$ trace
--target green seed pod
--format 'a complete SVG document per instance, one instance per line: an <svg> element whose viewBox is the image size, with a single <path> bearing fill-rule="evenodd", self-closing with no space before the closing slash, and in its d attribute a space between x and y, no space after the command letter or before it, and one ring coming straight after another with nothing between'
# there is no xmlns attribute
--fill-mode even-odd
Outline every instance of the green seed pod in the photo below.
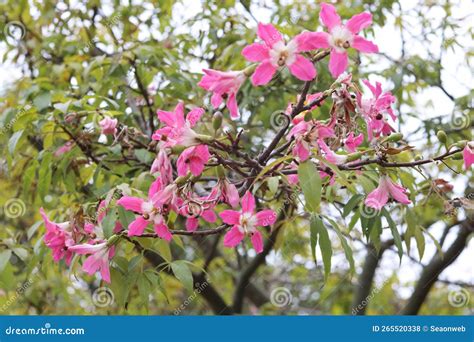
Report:
<svg viewBox="0 0 474 342"><path fill-rule="evenodd" d="M394 133L387 137L382 140L382 143L389 142L396 142L404 138L402 133Z"/></svg>
<svg viewBox="0 0 474 342"><path fill-rule="evenodd" d="M360 159L362 157L363 153L361 152L354 152L356 153L352 153L348 155L347 156L347 162L348 162Z"/></svg>
<svg viewBox="0 0 474 342"><path fill-rule="evenodd" d="M446 133L442 130L439 130L437 133L437 137L439 141L443 144L446 144L447 142L447 137Z"/></svg>
<svg viewBox="0 0 474 342"><path fill-rule="evenodd" d="M216 131L221 127L223 119L223 114L219 111L218 111L214 113L212 120L212 124L215 131Z"/></svg>

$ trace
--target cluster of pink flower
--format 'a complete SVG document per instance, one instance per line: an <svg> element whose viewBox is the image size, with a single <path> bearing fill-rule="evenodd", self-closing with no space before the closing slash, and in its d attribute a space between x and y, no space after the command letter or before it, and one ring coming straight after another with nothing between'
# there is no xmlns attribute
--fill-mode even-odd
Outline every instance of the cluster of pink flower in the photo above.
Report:
<svg viewBox="0 0 474 342"><path fill-rule="evenodd" d="M340 86L331 93L336 103L327 122L307 118L307 113L320 105L327 96L322 93L310 94L305 97L305 106L313 107L292 117L293 105L289 105L286 113L290 118L293 125L286 137L295 160L286 167L295 170L298 163L305 161L313 155L320 155L327 163L341 165L357 161L362 155L357 148L364 143L365 136L342 109L351 105L366 124L366 136L369 144L382 136L389 136L394 130L388 121L397 119L391 108L395 100L390 92L383 92L381 84L377 82L375 86L364 79L363 83L371 90L372 97L364 98L356 85L352 82L351 75L341 76L348 66L347 49L351 47L366 53L378 52L377 46L359 35L360 31L372 23L371 13L362 13L354 16L344 25L332 5L322 4L320 19L330 32L303 32L287 43L272 24L259 24L257 34L264 43L254 43L244 48L242 53L246 60L259 63L241 71L222 71L205 69L199 86L212 93L211 104L217 109L225 99L232 120L240 117L236 94L249 75L254 86L267 84L279 68L286 66L293 75L303 81L311 81L317 76L313 62L304 57L302 53L318 49L330 49L329 70ZM135 214L135 218L126 229L128 236L142 236L150 225L158 237L170 242L173 235L167 224L168 214L172 211L186 218L186 229L191 232L197 231L200 218L209 223L215 223L218 219L214 208L219 204L226 204L235 209L241 201L241 210L222 210L219 215L223 222L231 227L224 236L224 246L234 247L241 243L245 236L249 236L256 252L260 253L263 249L262 233L256 228L274 224L277 214L269 208L256 213L255 197L244 187L242 199L235 185L224 177L220 177L210 193L204 196L198 195L188 181L201 175L212 156L213 151L209 149L210 138L199 134L193 129L205 112L203 108L194 108L185 115L184 102L179 102L173 112L158 110L157 115L162 127L152 134L152 139L158 141L159 152L150 170L156 179L149 188L147 198L123 196L116 204ZM101 225L105 212L105 202L101 201L96 224L86 223L82 232L72 223L52 223L41 209L46 226L45 244L52 249L55 262L64 258L68 265L74 254L91 254L83 264L84 270L91 274L100 270L104 281L110 281L108 263L114 252L113 242L105 240ZM403 187L393 182L389 176L382 174L378 187L367 196L365 205L380 210L388 201L389 197L403 204L411 203ZM117 134L117 120L106 117L100 123L103 134ZM469 143L464 151L466 168L474 162L474 143ZM170 155L178 147L182 150L176 161L177 178L173 174L173 165ZM294 174L288 176L289 184L298 184L298 177ZM320 170L321 177L331 176L330 182L334 183L334 175ZM118 222L114 232L120 232L123 228ZM337 152L339 148L344 149L344 155Z"/></svg>

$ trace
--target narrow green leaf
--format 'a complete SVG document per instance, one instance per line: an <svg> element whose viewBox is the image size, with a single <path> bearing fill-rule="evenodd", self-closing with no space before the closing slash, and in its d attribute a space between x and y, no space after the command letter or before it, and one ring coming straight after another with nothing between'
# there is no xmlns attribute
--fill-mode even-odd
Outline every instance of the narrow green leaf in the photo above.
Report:
<svg viewBox="0 0 474 342"><path fill-rule="evenodd" d="M192 292L193 290L193 275L186 262L182 260L177 260L179 261L175 261L170 264L173 272L177 279L183 284L185 288Z"/></svg>
<svg viewBox="0 0 474 342"><path fill-rule="evenodd" d="M389 212L384 208L383 207L382 212L382 213L385 217L386 218L393 236L395 244L397 248L399 257L401 262L403 254L403 249L401 237L397 228L397 226L391 217Z"/></svg>
<svg viewBox="0 0 474 342"><path fill-rule="evenodd" d="M347 260L348 260L350 267L350 274L354 274L355 270L355 266L352 249L351 248L348 243L339 226L335 221L327 217L325 218L330 222L334 229L336 233L337 234L342 246Z"/></svg>
<svg viewBox="0 0 474 342"><path fill-rule="evenodd" d="M107 239L111 237L115 224L117 217L116 212L116 208L112 208L103 219L101 223L102 229L103 229L104 237Z"/></svg>
<svg viewBox="0 0 474 342"><path fill-rule="evenodd" d="M360 194L355 194L355 195L351 197L351 198L344 207L343 212L343 216L344 218L347 217L360 202L364 196Z"/></svg>
<svg viewBox="0 0 474 342"><path fill-rule="evenodd" d="M320 204L321 198L321 186L322 188L321 179L319 173L315 165L311 161L307 161L300 164L298 168L298 176L300 185L303 191L306 203L306 207L310 212L317 213Z"/></svg>
<svg viewBox="0 0 474 342"><path fill-rule="evenodd" d="M24 130L22 130L15 132L10 138L8 144L8 150L10 154L11 155L13 156L14 154L19 141L21 138L23 134Z"/></svg>
<svg viewBox="0 0 474 342"><path fill-rule="evenodd" d="M317 241L322 257L324 267L325 279L327 280L329 274L331 269L332 247L328 232L321 219L318 215L313 215L312 220L314 227L316 230Z"/></svg>
<svg viewBox="0 0 474 342"><path fill-rule="evenodd" d="M419 226L417 226L414 232L415 239L417 243L417 248L419 256L419 260L421 261L423 257L425 249L425 238L423 233Z"/></svg>
<svg viewBox="0 0 474 342"><path fill-rule="evenodd" d="M6 250L0 253L0 272L2 272L7 264L11 256L12 252L11 250Z"/></svg>

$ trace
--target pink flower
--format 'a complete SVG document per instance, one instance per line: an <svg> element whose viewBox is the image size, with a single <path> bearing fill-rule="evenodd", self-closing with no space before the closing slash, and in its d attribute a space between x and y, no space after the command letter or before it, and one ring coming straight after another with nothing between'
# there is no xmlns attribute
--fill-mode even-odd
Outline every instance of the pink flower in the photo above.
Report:
<svg viewBox="0 0 474 342"><path fill-rule="evenodd" d="M177 161L178 176L185 176L189 170L194 176L199 176L203 172L205 165L208 161L210 157L210 154L207 145L200 145L196 146L193 146L186 149L181 153Z"/></svg>
<svg viewBox="0 0 474 342"><path fill-rule="evenodd" d="M257 230L257 227L264 226L268 226L274 224L276 220L276 213L272 210L268 209L255 213L255 200L252 194L248 190L241 200L242 209L241 211L225 210L219 214L225 224L234 225L226 234L224 238L224 246L229 247L236 247L243 239L247 235L251 236L251 241L257 254L263 252L263 238L261 232Z"/></svg>
<svg viewBox="0 0 474 342"><path fill-rule="evenodd" d="M246 78L244 72L240 71L227 71L227 72L209 69L203 69L205 74L202 78L198 85L204 89L213 93L211 100L211 103L214 108L218 108L224 99L226 99L226 104L232 119L236 119L240 117L238 106L236 99L236 94Z"/></svg>
<svg viewBox="0 0 474 342"><path fill-rule="evenodd" d="M345 142L345 148L348 152L352 153L356 152L357 147L361 145L363 143L364 139L364 138L363 134L360 134L356 137L354 137L354 133L352 132L350 132L350 133L346 139Z"/></svg>
<svg viewBox="0 0 474 342"><path fill-rule="evenodd" d="M380 134L390 135L394 130L387 121L385 114L388 114L395 122L396 117L391 107L396 99L390 92L382 92L382 87L380 82L376 82L375 88L368 80L363 80L363 82L370 90L373 96L372 98L364 99L361 93L357 93L357 102L361 113L367 123L368 137L371 141L374 133L377 138Z"/></svg>
<svg viewBox="0 0 474 342"><path fill-rule="evenodd" d="M160 148L159 152L157 157L152 164L150 172L152 173L159 172L161 178L164 184L170 184L173 179L173 171L171 163L165 148Z"/></svg>
<svg viewBox="0 0 474 342"><path fill-rule="evenodd" d="M110 283L110 279L109 260L113 257L114 253L114 248L107 246L107 242L104 242L96 244L81 244L69 247L69 250L77 254L83 255L92 254L83 262L83 270L90 275L94 274L95 272L100 271L102 277L106 282Z"/></svg>
<svg viewBox="0 0 474 342"><path fill-rule="evenodd" d="M73 148L75 144L74 141L70 140L71 141L68 141L63 145L56 150L54 154L55 157L57 157L69 151Z"/></svg>
<svg viewBox="0 0 474 342"><path fill-rule="evenodd" d="M46 246L52 250L53 256L53 261L58 262L64 258L67 265L69 265L73 257L73 253L67 248L75 243L74 242L72 235L70 222L57 223L51 222L45 213L43 208L40 208L40 213L43 219L46 228L46 232L43 239Z"/></svg>
<svg viewBox="0 0 474 342"><path fill-rule="evenodd" d="M328 147L326 143L322 139L318 139L318 144L320 148L324 153L327 161L333 164L338 165L344 164L347 160L347 156L345 155L341 155L337 154Z"/></svg>
<svg viewBox="0 0 474 342"><path fill-rule="evenodd" d="M217 221L217 217L214 211L215 204L210 196L197 198L192 198L192 194L188 195L189 200L185 201L181 200L182 203L179 207L179 213L187 218L186 221L186 229L189 231L196 231L199 225L199 216L205 221L209 223L213 223Z"/></svg>
<svg viewBox="0 0 474 342"><path fill-rule="evenodd" d="M304 105L308 105L314 101L322 97L323 93L321 92L317 92L319 93L309 94L307 95L304 102ZM309 111L303 111L303 112L294 117L292 121L293 124L297 124L302 121L304 121L304 118L308 112ZM290 115L293 109L293 104L289 103L285 112L285 114ZM313 107L308 110L311 111L319 107L317 106L319 105L314 105ZM300 100L300 95L298 95L297 98L297 104Z"/></svg>
<svg viewBox="0 0 474 342"><path fill-rule="evenodd" d="M331 48L330 54L329 69L333 77L337 78L341 74L346 70L348 63L348 55L346 50L351 47L365 53L378 53L378 46L358 35L361 30L372 24L372 15L367 12L360 13L354 16L343 25L340 17L337 13L335 7L329 4L323 3L321 5L320 19L323 25L328 28L329 33L323 32L309 32L306 34L310 37L309 44L312 49L319 48Z"/></svg>
<svg viewBox="0 0 474 342"><path fill-rule="evenodd" d="M222 201L228 204L234 208L239 204L240 197L237 189L235 185L231 183L226 179L219 179L217 186L213 188L209 196L209 198L215 201Z"/></svg>
<svg viewBox="0 0 474 342"><path fill-rule="evenodd" d="M365 201L365 205L373 208L380 211L387 202L390 196L395 200L403 204L410 204L411 202L406 194L407 190L403 187L391 181L391 179L387 176L381 176L379 182L379 186L370 193L367 197Z"/></svg>
<svg viewBox="0 0 474 342"><path fill-rule="evenodd" d="M150 186L148 194L148 199L144 200L138 197L124 196L117 202L117 205L121 205L124 209L141 214L128 226L128 236L138 236L142 235L146 227L151 223L154 227L155 232L159 237L168 241L172 240L172 235L167 226L163 215L165 211L164 206L171 196L170 186L174 186L174 183L164 188L161 179L157 178Z"/></svg>
<svg viewBox="0 0 474 342"><path fill-rule="evenodd" d="M473 163L474 165L474 141L472 141L467 143L463 151L464 162L466 170L467 168L468 170Z"/></svg>
<svg viewBox="0 0 474 342"><path fill-rule="evenodd" d="M103 134L110 134L114 135L115 134L117 130L116 125L117 127L118 120L116 119L111 119L110 117L106 117L100 121L99 124L101 128L102 131L100 132Z"/></svg>
<svg viewBox="0 0 474 342"><path fill-rule="evenodd" d="M292 150L292 154L297 157L302 161L304 161L309 158L311 151L312 147L314 147L317 139L322 138L328 138L334 136L334 131L330 126L324 125L317 121L301 121L298 123L291 129L286 138L289 141L294 138L295 140L295 144Z"/></svg>
<svg viewBox="0 0 474 342"><path fill-rule="evenodd" d="M255 86L267 84L272 78L277 69L283 66L287 66L292 74L300 80L307 81L314 79L316 75L316 70L312 62L300 55L300 52L313 50L315 43L312 35L308 34L310 32L305 32L298 35L286 44L280 32L271 24L265 24L259 23L258 28L257 35L265 43L254 43L245 47L241 53L248 61L260 63L252 76L252 82Z"/></svg>
<svg viewBox="0 0 474 342"><path fill-rule="evenodd" d="M170 112L158 110L157 114L160 121L164 123L164 127L159 129L152 135L152 139L165 141L163 147L172 147L176 145L191 146L199 144L197 139L198 135L192 128L197 122L205 111L201 108L195 108L189 112L185 119L184 114L184 103L180 101L175 108L174 112Z"/></svg>
<svg viewBox="0 0 474 342"><path fill-rule="evenodd" d="M103 240L104 238L104 234L102 226L102 222L107 213L106 201L102 200L99 205L97 212L97 226L89 222L85 223L85 230L87 234L92 234L92 240L96 239ZM123 228L120 221L116 220L113 232L116 233L120 232Z"/></svg>

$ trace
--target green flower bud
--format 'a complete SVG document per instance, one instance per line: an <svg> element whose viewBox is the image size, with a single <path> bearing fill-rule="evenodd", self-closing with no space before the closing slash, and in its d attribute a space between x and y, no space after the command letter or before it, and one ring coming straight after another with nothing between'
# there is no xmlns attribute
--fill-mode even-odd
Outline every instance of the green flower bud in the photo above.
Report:
<svg viewBox="0 0 474 342"><path fill-rule="evenodd" d="M347 162L348 162L360 159L362 157L363 153L361 152L354 152L356 153L352 153L348 155L347 156Z"/></svg>
<svg viewBox="0 0 474 342"><path fill-rule="evenodd" d="M389 136L385 137L381 142L383 143L388 142L396 142L404 138L402 133L394 133Z"/></svg>
<svg viewBox="0 0 474 342"><path fill-rule="evenodd" d="M447 137L446 133L442 130L439 130L437 133L437 137L440 142L444 144L448 143L447 142Z"/></svg>
<svg viewBox="0 0 474 342"><path fill-rule="evenodd" d="M212 120L212 124L215 131L216 131L221 127L223 119L223 114L219 111L218 111L214 113Z"/></svg>

